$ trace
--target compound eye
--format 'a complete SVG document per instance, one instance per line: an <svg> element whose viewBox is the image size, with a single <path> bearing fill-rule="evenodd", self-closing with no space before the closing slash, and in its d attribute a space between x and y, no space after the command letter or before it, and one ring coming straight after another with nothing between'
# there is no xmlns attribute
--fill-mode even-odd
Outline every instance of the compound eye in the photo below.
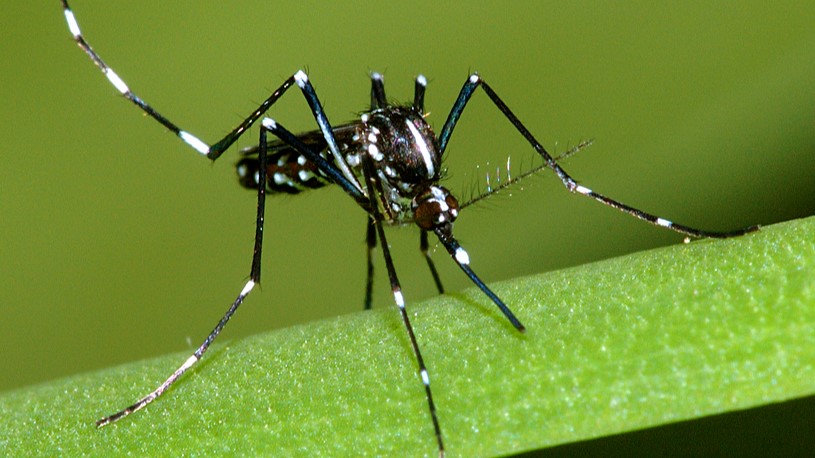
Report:
<svg viewBox="0 0 815 458"><path fill-rule="evenodd" d="M418 204L414 212L415 223L422 229L426 231L432 231L439 223L442 218L441 214L442 214L441 206L439 202L434 200L424 200Z"/></svg>
<svg viewBox="0 0 815 458"><path fill-rule="evenodd" d="M458 214L458 201L446 189L439 187L431 187L414 201L413 209L415 222L422 229L426 231L431 231L439 227L452 224Z"/></svg>

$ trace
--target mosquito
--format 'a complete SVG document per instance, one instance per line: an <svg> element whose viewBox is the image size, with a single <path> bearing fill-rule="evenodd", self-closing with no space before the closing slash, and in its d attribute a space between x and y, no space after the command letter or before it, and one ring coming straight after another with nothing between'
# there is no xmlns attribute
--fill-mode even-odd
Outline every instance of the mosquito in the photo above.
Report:
<svg viewBox="0 0 815 458"><path fill-rule="evenodd" d="M509 308L480 278L470 266L470 256L453 235L453 225L461 209L545 169L551 170L569 192L590 198L644 221L695 238L726 238L739 236L757 230L758 225L728 232L706 231L679 224L632 207L577 183L531 133L486 81L477 73L471 74L465 81L438 135L425 120L424 102L427 79L420 74L415 80L413 102L408 104L392 104L386 97L383 76L378 73L371 73L370 108L353 121L332 127L308 75L302 69L294 73L236 127L215 143L209 144L179 127L138 96L92 48L83 35L67 0L60 0L71 36L120 94L177 136L200 155L215 161L259 120L258 144L242 150L236 168L240 184L257 192L257 207L253 253L249 278L222 317L196 350L157 388L133 404L96 422L98 427L112 423L141 409L163 394L202 357L246 298L261 280L261 262L266 194L294 194L328 185L337 185L360 207L367 217L367 273L365 308L371 308L373 263L372 254L378 243L381 248L394 301L398 309L414 355L419 379L422 383L440 458L445 452L443 434L427 368L409 316L384 230L385 225L416 225L420 230L420 246L439 293L445 292L429 251L429 234L433 234L470 281L488 297L518 332L525 332L525 327ZM479 88L542 159L542 164L525 173L505 180L461 205L449 190L439 184L443 176L442 159L454 130L470 99ZM297 135L264 114L294 85L302 93L319 129ZM584 142L565 154L571 154L584 147Z"/></svg>

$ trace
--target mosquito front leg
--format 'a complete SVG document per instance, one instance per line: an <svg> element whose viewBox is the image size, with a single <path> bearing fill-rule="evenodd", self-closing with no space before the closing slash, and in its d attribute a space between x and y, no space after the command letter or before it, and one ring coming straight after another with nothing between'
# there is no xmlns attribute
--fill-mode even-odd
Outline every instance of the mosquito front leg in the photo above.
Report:
<svg viewBox="0 0 815 458"><path fill-rule="evenodd" d="M400 283L397 276L382 223L382 216L378 209L375 194L381 194L383 190L382 185L377 176L370 156L364 156L365 175L368 185L368 197L371 209L370 214L377 232L386 266L393 297L398 309L410 341L413 352L417 362L421 380L424 386L429 410L437 441L440 458L444 456L444 446L442 433L431 388L429 373L426 366L409 316L406 310L406 306Z"/></svg>
<svg viewBox="0 0 815 458"><path fill-rule="evenodd" d="M438 148L442 155L452 133L466 105L477 88L481 87L493 103L543 159L545 163L559 178L564 186L571 192L589 197L603 204L655 225L666 228L685 235L704 238L726 238L740 236L759 229L758 225L732 231L723 232L707 231L686 226L638 209L596 192L585 186L578 184L556 161L509 108L497 94L479 75L474 73L465 82L438 137Z"/></svg>

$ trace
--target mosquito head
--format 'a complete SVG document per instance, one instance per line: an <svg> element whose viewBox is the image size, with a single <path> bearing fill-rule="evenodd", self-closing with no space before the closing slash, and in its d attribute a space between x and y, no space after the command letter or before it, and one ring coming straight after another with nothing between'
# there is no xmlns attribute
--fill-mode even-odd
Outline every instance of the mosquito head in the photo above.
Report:
<svg viewBox="0 0 815 458"><path fill-rule="evenodd" d="M439 230L443 233L449 233L452 229L452 224L458 216L459 204L456 198L446 188L439 186L431 185L418 194L412 201L412 208L415 222L422 230L435 232Z"/></svg>

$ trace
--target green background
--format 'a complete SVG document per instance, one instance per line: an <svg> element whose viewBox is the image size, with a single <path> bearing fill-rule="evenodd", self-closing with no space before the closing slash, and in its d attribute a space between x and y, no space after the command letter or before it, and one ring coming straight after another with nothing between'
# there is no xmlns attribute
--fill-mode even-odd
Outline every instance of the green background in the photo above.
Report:
<svg viewBox="0 0 815 458"><path fill-rule="evenodd" d="M230 129L297 68L306 68L333 122L350 119L368 103L368 71L383 71L391 99L411 100L414 75L421 72L430 79L426 103L431 123L439 128L468 73L477 69L547 147L560 151L582 139L595 138L594 145L566 163L566 169L586 186L675 221L711 229L725 229L815 215L815 27L815 3L636 4L507 2L456 4L429 2L350 3L300 2L141 2L113 7L110 2L76 2L72 5L86 37L135 92L180 126L211 142ZM255 205L253 195L235 184L234 151L212 165L122 99L71 40L58 3L14 2L0 19L3 52L0 106L3 163L0 169L0 304L2 363L0 390L154 355L190 349L206 335L242 285L250 264ZM263 283L224 334L233 339L277 327L360 310L365 277L364 216L340 190L320 190L309 195L273 199L268 206ZM652 227L568 193L549 175L525 182L524 190L464 211L455 231L470 253L474 268L487 282L562 267L680 241L683 237ZM482 181L486 164L503 164L509 154L519 169L534 163L533 153L481 93L475 96L448 147L449 188L463 191ZM434 286L419 255L415 228L388 231L407 301L434 295ZM294 131L314 128L302 96L292 92L271 114ZM434 256L449 290L470 286L439 249ZM381 262L378 258L375 307L392 307ZM250 132L238 146L252 145L256 135Z"/></svg>

